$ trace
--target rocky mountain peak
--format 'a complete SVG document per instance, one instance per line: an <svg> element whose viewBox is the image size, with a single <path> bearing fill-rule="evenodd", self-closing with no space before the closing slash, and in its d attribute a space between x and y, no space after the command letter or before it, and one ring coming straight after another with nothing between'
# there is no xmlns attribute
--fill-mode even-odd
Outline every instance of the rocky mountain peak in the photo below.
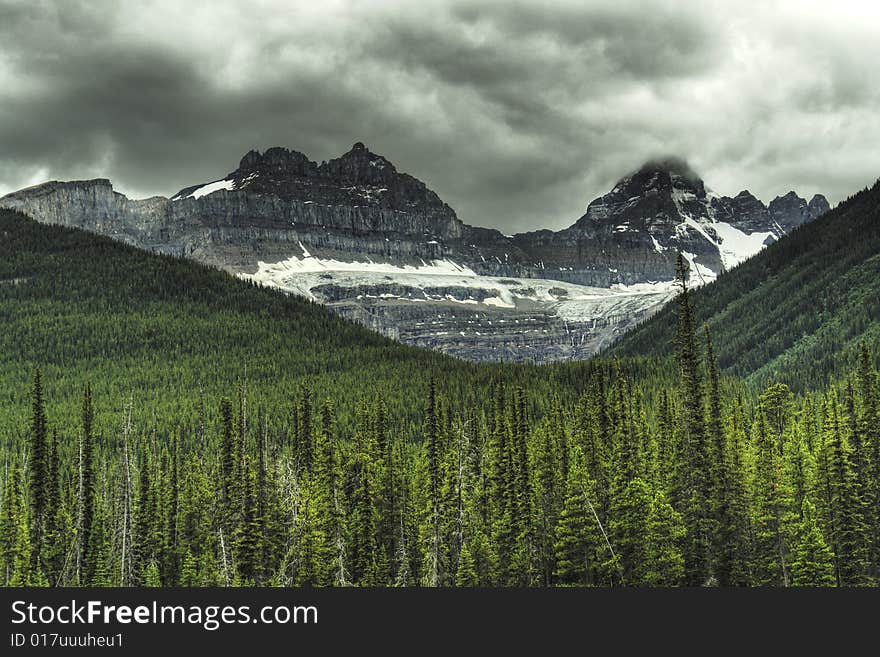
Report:
<svg viewBox="0 0 880 657"><path fill-rule="evenodd" d="M618 181L610 192L590 203L584 216L575 224L575 228L587 230L611 230L617 232L626 232L650 230L652 226L666 225L672 226L681 222L684 216L691 216L695 218L708 216L706 205L707 192L703 182L686 161L680 158L670 157L648 161L637 170Z"/></svg>
<svg viewBox="0 0 880 657"><path fill-rule="evenodd" d="M361 142L356 142L349 151L338 158L327 161L319 167L322 174L337 181L342 184L353 185L392 185L403 177L392 163L382 156L372 152Z"/></svg>
<svg viewBox="0 0 880 657"><path fill-rule="evenodd" d="M700 177L692 168L685 159L674 156L665 157L649 160L642 165L638 171L641 173L661 173L666 174L672 177L680 178L693 183L701 182Z"/></svg>
<svg viewBox="0 0 880 657"><path fill-rule="evenodd" d="M685 196L693 196L700 199L704 199L706 195L705 185L700 177L683 158L672 157L647 161L637 170L619 181L611 193L625 196L630 199L637 195L652 195L671 196L676 189L676 198L680 199Z"/></svg>
<svg viewBox="0 0 880 657"><path fill-rule="evenodd" d="M768 207L770 219L777 224L787 232L793 228L809 220L807 201L799 196L794 191L790 191L784 195L778 196L771 201Z"/></svg>
<svg viewBox="0 0 880 657"><path fill-rule="evenodd" d="M815 194L808 203L807 207L809 220L814 219L830 210L830 205L824 195L820 194Z"/></svg>
<svg viewBox="0 0 880 657"><path fill-rule="evenodd" d="M748 190L741 190L732 200L745 204L762 203Z"/></svg>
<svg viewBox="0 0 880 657"><path fill-rule="evenodd" d="M288 177L309 176L317 175L318 167L316 163L311 161L302 153L282 147L272 147L261 153L255 150L249 151L241 160L238 169L230 174L227 178L238 180L242 180L254 174L264 174L276 179Z"/></svg>

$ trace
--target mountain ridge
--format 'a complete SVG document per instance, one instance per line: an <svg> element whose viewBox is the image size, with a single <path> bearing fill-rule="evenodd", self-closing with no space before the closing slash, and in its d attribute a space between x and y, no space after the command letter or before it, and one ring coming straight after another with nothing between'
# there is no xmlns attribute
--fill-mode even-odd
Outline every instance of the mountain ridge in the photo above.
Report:
<svg viewBox="0 0 880 657"><path fill-rule="evenodd" d="M697 321L710 329L720 365L731 374L761 386L768 379L781 380L796 390L819 389L835 380L847 363L852 364L860 342L880 342L880 179L873 186L863 189L814 221L800 227L732 271L718 278L715 282L692 292ZM608 349L609 354L655 356L673 341L675 312L671 304L628 333Z"/></svg>
<svg viewBox="0 0 880 657"><path fill-rule="evenodd" d="M0 204L44 222L84 228L150 250L188 257L329 305L340 314L410 344L430 347L475 360L539 360L587 357L658 308L671 296L675 254L682 250L690 262L695 284L707 282L828 208L823 196L808 201L790 193L765 205L746 192L732 199L714 194L683 159L652 161L625 177L608 193L592 201L579 219L562 231L541 230L506 236L496 230L467 224L425 184L358 142L342 156L318 164L300 152L279 147L245 153L237 168L220 180L185 187L169 198L130 199L114 190L109 179L47 183L0 197Z"/></svg>

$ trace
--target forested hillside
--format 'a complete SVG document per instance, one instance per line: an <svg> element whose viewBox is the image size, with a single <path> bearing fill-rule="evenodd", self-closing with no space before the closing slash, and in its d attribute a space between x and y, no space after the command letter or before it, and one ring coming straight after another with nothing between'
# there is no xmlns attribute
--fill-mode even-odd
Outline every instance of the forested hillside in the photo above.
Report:
<svg viewBox="0 0 880 657"><path fill-rule="evenodd" d="M331 396L343 409L341 419L346 429L352 424L354 403L369 392L381 391L397 419L410 418L414 391L424 387L428 370L441 374L443 393L460 400L485 400L491 378L500 370L527 385L568 394L575 379L558 368L544 371L534 367L482 367L423 350L406 347L349 322L304 299L256 286L186 259L151 254L81 230L39 224L16 213L0 209L0 387L0 443L24 430L29 386L36 367L43 368L50 413L61 418L77 414L84 383L90 382L95 393L97 426L119 428L123 403L133 399L135 424L166 434L181 424L193 427L201 421L200 406L216 407L220 397L240 383L247 383L254 407L274 408L271 418L279 417L304 383L320 398Z"/></svg>
<svg viewBox="0 0 880 657"><path fill-rule="evenodd" d="M712 283L694 292L697 322L708 324L715 339L721 368L726 373L742 377L754 385L763 385L769 380L781 380L796 390L820 390L855 364L860 342L877 344L880 339L880 182L857 194L813 222L803 226ZM675 328L674 308L668 306L644 324L623 336L611 349L611 354L626 355L668 354Z"/></svg>
<svg viewBox="0 0 880 657"><path fill-rule="evenodd" d="M389 343L316 307L185 261L151 255L84 233L38 225L15 215L3 215L0 310L3 314L2 503L0 510L0 582L9 585L560 586L591 585L852 586L877 584L880 573L880 391L869 345L862 343L835 385L804 396L773 380L757 392L720 373L710 333L699 324L682 259L674 338L666 354L635 360L603 360L553 367L475 366Z"/></svg>

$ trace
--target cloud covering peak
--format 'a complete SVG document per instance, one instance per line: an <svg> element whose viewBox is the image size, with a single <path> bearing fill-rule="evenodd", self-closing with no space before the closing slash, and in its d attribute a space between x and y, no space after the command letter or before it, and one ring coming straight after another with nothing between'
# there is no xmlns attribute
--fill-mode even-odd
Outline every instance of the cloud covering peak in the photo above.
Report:
<svg viewBox="0 0 880 657"><path fill-rule="evenodd" d="M880 10L868 2L777 1L754 3L654 0L597 2L449 1L339 1L299 4L280 0L189 2L68 0L60 1L4 0L0 6L0 193L47 179L110 177L117 188L131 195L169 194L180 187L225 175L247 151L283 145L326 160L362 140L401 169L425 181L469 223L513 231L566 226L619 178L658 154L675 154L687 160L717 192L732 195L745 187L766 200L789 188L808 196L821 191L834 202L880 176L880 80L876 68L880 52L876 31Z"/></svg>

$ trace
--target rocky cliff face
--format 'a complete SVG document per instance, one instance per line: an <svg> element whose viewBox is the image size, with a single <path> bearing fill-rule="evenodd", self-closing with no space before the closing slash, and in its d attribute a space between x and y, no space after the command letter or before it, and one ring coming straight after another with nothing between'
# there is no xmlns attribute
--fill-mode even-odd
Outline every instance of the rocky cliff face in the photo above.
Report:
<svg viewBox="0 0 880 657"><path fill-rule="evenodd" d="M514 236L514 242L534 263L529 275L540 276L550 275L581 284L603 286L669 280L674 277L676 256L679 251L685 253L693 268L709 279L732 267L797 226L815 218L828 209L828 202L819 194L808 203L792 192L771 202L769 208L745 190L733 198L719 196L710 190L685 162L676 159L649 163L623 179L608 193L590 203L584 215L571 227L560 232L541 231Z"/></svg>
<svg viewBox="0 0 880 657"><path fill-rule="evenodd" d="M669 299L677 252L683 252L691 264L691 281L705 283L787 232L829 209L821 195L807 201L790 192L765 205L745 190L733 198L715 195L683 161L649 162L592 203L570 228L557 232L542 230L508 237L495 230L468 226L426 184L398 170L391 162L358 143L342 156L319 164L298 152L282 148L248 152L226 178L185 188L169 198L130 199L114 191L109 180L52 182L16 192L0 199L0 206L17 209L40 221L84 228L148 249L186 256L322 302L340 313L401 340L475 359L548 359L586 356Z"/></svg>

